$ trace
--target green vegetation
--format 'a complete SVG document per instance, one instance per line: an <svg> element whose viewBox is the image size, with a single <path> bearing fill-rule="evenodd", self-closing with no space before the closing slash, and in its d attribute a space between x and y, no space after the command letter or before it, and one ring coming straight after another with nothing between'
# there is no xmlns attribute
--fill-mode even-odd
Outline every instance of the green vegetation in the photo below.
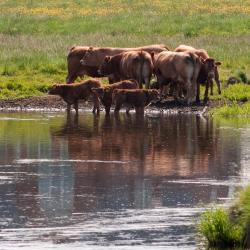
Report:
<svg viewBox="0 0 250 250"><path fill-rule="evenodd" d="M250 118L250 102L248 102L241 105L235 103L228 105L227 104L217 108L214 108L211 112L213 116L228 118L235 117L246 118Z"/></svg>
<svg viewBox="0 0 250 250"><path fill-rule="evenodd" d="M240 192L240 197L236 202L231 208L227 210L220 208L221 209L209 210L202 214L201 219L198 226L200 232L206 239L208 243L209 247L220 247L218 248L235 247L250 247L250 211L250 185L247 188Z"/></svg>
<svg viewBox="0 0 250 250"><path fill-rule="evenodd" d="M244 76L250 76L250 49L249 45L250 31L250 10L249 1L227 0L218 1L214 0L209 1L201 0L175 1L171 0L141 1L119 0L89 1L67 0L57 1L49 0L43 1L21 0L2 0L0 4L0 44L1 48L0 55L1 60L0 69L0 98L12 98L43 94L49 85L55 82L64 82L67 73L66 68L66 57L68 49L73 45L114 46L136 46L155 43L164 43L172 49L181 44L187 44L207 49L210 55L221 61L220 73L222 81L226 79L233 74L239 77L238 72L242 72L240 80L244 82Z"/></svg>
<svg viewBox="0 0 250 250"><path fill-rule="evenodd" d="M214 210L207 211L202 215L200 223L199 228L202 233L208 241L210 247L232 247L241 245L242 239L242 229L239 225L235 225L231 222L227 213L222 209L218 209Z"/></svg>

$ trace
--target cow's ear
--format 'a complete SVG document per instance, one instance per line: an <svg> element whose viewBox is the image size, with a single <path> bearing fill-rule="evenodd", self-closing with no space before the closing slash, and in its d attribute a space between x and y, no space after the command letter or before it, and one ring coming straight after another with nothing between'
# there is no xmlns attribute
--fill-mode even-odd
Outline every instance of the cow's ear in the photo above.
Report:
<svg viewBox="0 0 250 250"><path fill-rule="evenodd" d="M218 66L222 64L222 63L218 61L219 62L215 62L215 65Z"/></svg>
<svg viewBox="0 0 250 250"><path fill-rule="evenodd" d="M200 57L199 58L202 64L203 63L204 64L205 63L207 59L202 59L204 58Z"/></svg>

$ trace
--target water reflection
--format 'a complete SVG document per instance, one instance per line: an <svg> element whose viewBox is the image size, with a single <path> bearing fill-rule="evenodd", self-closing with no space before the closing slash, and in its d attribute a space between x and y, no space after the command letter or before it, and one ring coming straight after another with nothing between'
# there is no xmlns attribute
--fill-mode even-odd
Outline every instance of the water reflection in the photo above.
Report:
<svg viewBox="0 0 250 250"><path fill-rule="evenodd" d="M88 113L77 116L52 115L48 114L38 115L26 114L18 119L0 119L0 151L1 155L0 162L0 225L2 229L10 228L50 227L61 226L67 231L66 226L81 225L68 240L73 237L76 241L88 241L92 244L102 239L106 242L123 240L123 244L138 244L135 242L160 242L165 245L173 239L186 240L179 244L195 244L190 221L198 212L196 208L215 202L224 202L224 199L231 198L240 184L248 181L249 151L249 134L246 129L237 129L233 127L224 128L211 120L192 115L169 116L150 114L144 117L133 115L120 114L120 116L94 116ZM133 234L133 241L127 239ZM15 117L14 114L1 115Z"/></svg>

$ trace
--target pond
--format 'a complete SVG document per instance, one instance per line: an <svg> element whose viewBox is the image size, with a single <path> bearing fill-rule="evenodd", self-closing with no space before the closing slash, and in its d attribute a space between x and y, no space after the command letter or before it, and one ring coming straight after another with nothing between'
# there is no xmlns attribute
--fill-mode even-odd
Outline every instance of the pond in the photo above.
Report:
<svg viewBox="0 0 250 250"><path fill-rule="evenodd" d="M81 112L78 117L61 113L18 112L20 113L0 113L0 238L1 250L12 249L108 249L196 249L198 243L195 229L199 214L206 208L218 204L227 204L237 194L237 190L248 183L250 178L250 124L244 124L216 121L196 115L165 115L151 112L142 117L121 113L119 117L101 115L96 117L89 112Z"/></svg>

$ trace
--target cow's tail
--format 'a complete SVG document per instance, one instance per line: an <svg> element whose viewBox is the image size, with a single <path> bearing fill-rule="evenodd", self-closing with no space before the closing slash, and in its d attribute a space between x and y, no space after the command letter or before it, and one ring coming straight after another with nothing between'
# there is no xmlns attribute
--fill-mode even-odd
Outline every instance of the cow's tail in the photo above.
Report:
<svg viewBox="0 0 250 250"><path fill-rule="evenodd" d="M138 66L138 70L137 74L139 75L137 75L138 79L137 80L139 84L139 87L142 88L143 80L143 72L144 58L142 49L139 53L138 60L137 59Z"/></svg>

